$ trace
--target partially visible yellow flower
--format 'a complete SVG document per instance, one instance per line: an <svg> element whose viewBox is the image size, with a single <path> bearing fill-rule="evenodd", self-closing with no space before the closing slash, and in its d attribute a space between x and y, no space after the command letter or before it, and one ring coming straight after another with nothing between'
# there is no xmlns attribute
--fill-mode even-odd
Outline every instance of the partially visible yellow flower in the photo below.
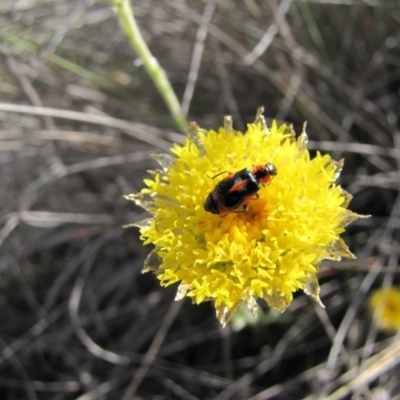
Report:
<svg viewBox="0 0 400 400"><path fill-rule="evenodd" d="M201 130L195 123L190 124L189 135L184 145L174 145L170 151L175 155L155 155L163 170L153 171L153 178L144 181L147 186L141 193L126 196L153 214L151 218L134 225L139 226L145 244L155 244L155 249L146 261L143 272L154 271L164 287L180 281L176 300L189 296L196 304L210 300L214 302L218 318L225 326L243 300L255 316L257 309L256 298L265 299L270 306L282 312L292 303L294 292L301 289L320 304L317 275L319 262L326 259L339 261L341 257L354 257L340 237L346 225L360 217L347 209L351 196L335 183L344 161L335 162L329 156L318 153L312 160L307 149L307 136L304 130L297 139L291 126L273 124L268 130L260 108L254 123L248 125L246 134L233 130L231 117L226 117L224 127L217 132ZM279 172L270 185L259 190L257 199L250 199L246 213L228 213L224 216L212 214L203 208L206 197L223 177L213 180L213 176L224 171L234 172L257 165L264 165L269 162L273 163Z"/></svg>
<svg viewBox="0 0 400 400"><path fill-rule="evenodd" d="M400 289L395 287L390 287L385 289L379 289L373 292L369 299L370 308L373 318L380 329L391 331L400 329Z"/></svg>

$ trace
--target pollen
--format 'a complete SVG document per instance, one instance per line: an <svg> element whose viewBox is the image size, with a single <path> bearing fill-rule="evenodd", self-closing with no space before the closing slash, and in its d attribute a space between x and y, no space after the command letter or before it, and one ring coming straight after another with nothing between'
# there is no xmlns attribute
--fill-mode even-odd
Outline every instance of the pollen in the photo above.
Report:
<svg viewBox="0 0 400 400"><path fill-rule="evenodd" d="M343 166L343 160L335 162L329 156L318 153L312 160L307 149L307 137L305 129L297 138L291 126L273 124L268 128L259 108L255 122L247 126L246 132L234 131L231 117L226 117L224 126L217 131L206 131L191 122L187 139L183 145L174 145L171 149L172 155L155 155L154 159L161 165L161 169L153 172L152 178L144 181L146 187L139 193L126 196L148 211L152 217L136 224L140 229L141 237L145 244L153 243L155 247L146 261L143 272L155 272L162 286L179 283L176 300L189 296L196 305L208 300L214 303L218 320L225 326L243 301L253 314L257 314L257 299L262 298L271 307L283 312L292 302L294 292L302 290L321 305L317 275L320 262L325 259L339 261L341 257L354 257L340 237L346 225L361 217L347 209L351 196L335 182ZM257 172L263 166L269 166L266 171L274 171L274 176L260 179L260 188L252 191L249 181L255 177L250 172L238 173L244 169ZM230 198L232 190L239 186L243 188L243 198L239 192ZM232 175L239 184L232 189L231 182L224 179ZM211 202L213 212L209 212L205 206L206 201Z"/></svg>

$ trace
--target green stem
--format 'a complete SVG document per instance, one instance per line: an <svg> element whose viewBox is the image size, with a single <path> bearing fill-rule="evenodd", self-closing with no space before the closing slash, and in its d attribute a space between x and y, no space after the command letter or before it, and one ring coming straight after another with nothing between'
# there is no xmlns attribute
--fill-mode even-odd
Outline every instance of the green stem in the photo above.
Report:
<svg viewBox="0 0 400 400"><path fill-rule="evenodd" d="M142 60L145 68L149 74L167 106L177 126L183 133L187 132L188 125L184 114L170 82L165 72L160 65L155 57L151 53L141 34L140 30L135 20L133 10L130 4L130 0L110 0L115 5L118 16L123 29L133 49L135 50Z"/></svg>

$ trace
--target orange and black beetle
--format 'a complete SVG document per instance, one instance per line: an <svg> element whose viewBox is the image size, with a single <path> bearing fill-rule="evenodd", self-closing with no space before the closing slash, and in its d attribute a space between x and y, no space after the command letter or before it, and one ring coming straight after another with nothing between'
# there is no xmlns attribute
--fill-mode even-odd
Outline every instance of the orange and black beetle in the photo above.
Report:
<svg viewBox="0 0 400 400"><path fill-rule="evenodd" d="M251 197L255 195L258 197L257 193L261 187L269 183L274 176L277 175L277 169L271 162L264 165L253 166L252 170L246 168L234 173L231 173L220 181L213 190L207 197L204 206L205 210L214 214L219 214L229 212L242 213L247 211L247 204ZM212 179L214 179L227 171L225 171L214 176Z"/></svg>

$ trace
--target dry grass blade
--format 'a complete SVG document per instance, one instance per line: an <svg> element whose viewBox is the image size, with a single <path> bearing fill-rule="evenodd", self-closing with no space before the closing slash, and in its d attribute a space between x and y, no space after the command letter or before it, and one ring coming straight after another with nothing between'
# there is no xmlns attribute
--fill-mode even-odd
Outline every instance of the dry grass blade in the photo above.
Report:
<svg viewBox="0 0 400 400"><path fill-rule="evenodd" d="M121 400L128 400L134 398L138 389L145 377L148 371L155 359L160 349L171 326L178 314L181 308L183 303L183 301L173 302L153 340L151 345L149 349L146 353L142 363L139 368L135 373L133 378L131 382L127 388Z"/></svg>
<svg viewBox="0 0 400 400"><path fill-rule="evenodd" d="M44 107L25 106L14 104L0 103L0 111L46 116L50 116L55 118L59 118L107 126L120 129L127 134L139 140L164 150L168 150L170 147L170 143L158 137L157 134L163 133L162 131L137 123L120 120L109 116L83 113L75 111L55 109Z"/></svg>
<svg viewBox="0 0 400 400"><path fill-rule="evenodd" d="M365 363L355 370L350 371L344 377L340 379L341 385L337 390L325 398L327 400L339 400L345 398L348 394L357 392L357 390L364 386L369 384L395 367L400 363L400 341L397 341L392 344L380 352L364 362ZM342 383L347 376L354 377L345 384Z"/></svg>

